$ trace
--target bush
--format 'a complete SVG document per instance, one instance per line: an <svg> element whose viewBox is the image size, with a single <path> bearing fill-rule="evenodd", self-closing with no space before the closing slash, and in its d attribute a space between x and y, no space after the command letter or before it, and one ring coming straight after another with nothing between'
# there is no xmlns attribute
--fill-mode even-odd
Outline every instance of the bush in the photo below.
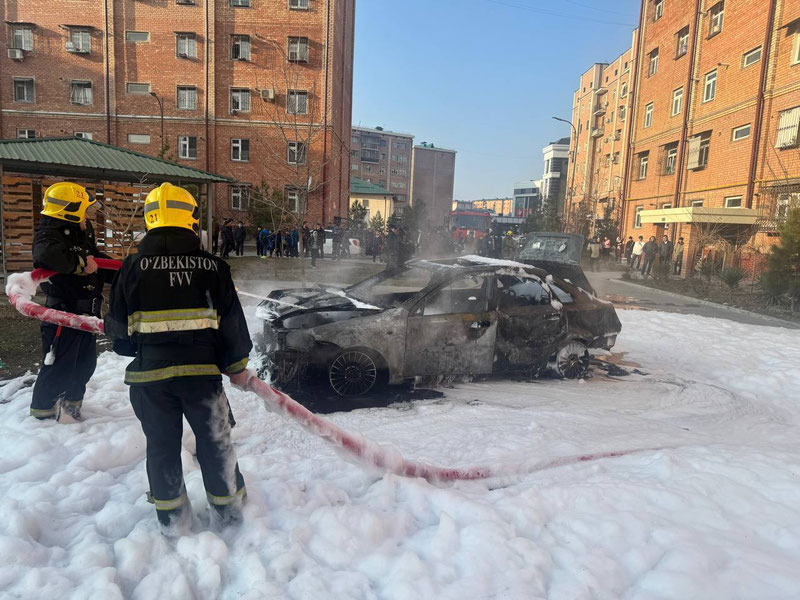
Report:
<svg viewBox="0 0 800 600"><path fill-rule="evenodd" d="M720 277L727 286L733 291L745 277L745 272L740 267L734 266L723 269L720 274Z"/></svg>
<svg viewBox="0 0 800 600"><path fill-rule="evenodd" d="M717 271L715 263L710 259L706 258L706 259L701 260L696 269L698 274L706 278L709 283L712 277Z"/></svg>
<svg viewBox="0 0 800 600"><path fill-rule="evenodd" d="M783 304L785 299L785 295L788 291L789 283L788 278L784 275L780 273L772 271L768 271L759 276L759 282L766 304L774 306Z"/></svg>

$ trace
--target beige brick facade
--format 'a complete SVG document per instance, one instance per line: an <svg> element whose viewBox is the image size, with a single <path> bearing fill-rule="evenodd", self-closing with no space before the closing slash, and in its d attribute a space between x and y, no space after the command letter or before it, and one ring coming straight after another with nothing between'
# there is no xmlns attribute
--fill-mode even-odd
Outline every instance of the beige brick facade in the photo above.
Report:
<svg viewBox="0 0 800 600"><path fill-rule="evenodd" d="M0 136L11 139L32 130L37 137L62 137L86 131L93 139L158 156L163 143L169 147L166 156L182 164L230 176L247 185L267 184L275 189L309 188L308 219L331 221L334 216L346 214L349 202L349 153L352 95L354 0L167 0L155 3L120 0L71 0L67 3L50 0L2 0L4 54L0 55ZM232 203L232 186L217 184L213 190L218 214L246 219L246 212ZM307 144L306 165L289 164L291 141ZM232 140L249 140L249 154L232 145ZM236 104L233 89L250 93ZM25 97L31 79L33 95Z"/></svg>
<svg viewBox="0 0 800 600"><path fill-rule="evenodd" d="M640 26L631 51L636 56L630 77L626 127L630 127L630 141L620 150L627 153L619 194L622 198L621 227L624 235L684 237L690 250L684 260L690 268L700 251L697 226L687 222L660 224L642 222L638 216L657 209L684 207L751 209L757 216L756 232L746 245L757 253L776 241L775 227L785 213L787 204L800 202L800 153L797 121L800 117L800 3L789 0L644 0ZM573 101L573 120L582 130L578 136L574 200L578 202L585 197L602 199L609 187L602 187L606 151L586 136L586 120L596 119L591 126L600 126L599 115L589 115L589 107L598 105L598 95L609 67L596 65L581 77L581 85ZM606 119L600 140L607 139L610 124Z"/></svg>

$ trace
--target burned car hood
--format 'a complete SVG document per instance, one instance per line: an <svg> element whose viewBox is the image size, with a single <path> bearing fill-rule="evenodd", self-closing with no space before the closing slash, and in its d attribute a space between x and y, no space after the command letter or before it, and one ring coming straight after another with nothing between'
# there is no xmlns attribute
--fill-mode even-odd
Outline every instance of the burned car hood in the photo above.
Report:
<svg viewBox="0 0 800 600"><path fill-rule="evenodd" d="M262 301L259 305L256 316L271 321L281 320L288 324L287 318L312 313L347 313L338 315L330 321L357 317L362 315L380 312L380 308L360 301L347 295L343 290L332 288L315 287L317 288L300 288L277 290L270 293L267 300ZM329 322L329 318L320 316L312 320L318 325L323 321Z"/></svg>
<svg viewBox="0 0 800 600"><path fill-rule="evenodd" d="M584 237L577 234L569 234L553 232L533 232L528 235L524 245L520 252L520 262L538 267L550 273L555 277L571 283L590 292L595 293L593 288L586 277L580 265L581 254L584 242Z"/></svg>

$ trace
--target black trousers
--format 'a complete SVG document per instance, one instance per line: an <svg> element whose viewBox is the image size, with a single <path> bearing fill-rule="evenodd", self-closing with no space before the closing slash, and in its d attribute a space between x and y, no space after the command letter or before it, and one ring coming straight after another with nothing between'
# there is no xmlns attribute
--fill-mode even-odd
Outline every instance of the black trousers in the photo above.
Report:
<svg viewBox="0 0 800 600"><path fill-rule="evenodd" d="M130 387L130 397L134 411L141 424L147 443L147 472L152 500L155 504L159 521L166 526L186 518L190 508L184 485L181 458L181 445L184 415L195 435L197 455L209 503L224 521L238 516L246 492L243 478L239 470L231 439L230 409L220 381L185 377L148 385Z"/></svg>
<svg viewBox="0 0 800 600"><path fill-rule="evenodd" d="M96 350L94 334L65 327L60 328L56 325L48 323L41 323L41 334L43 349L43 364L34 386L30 414L38 418L47 418L55 416L55 405L60 396L68 401L79 402L83 399L87 383L95 371L96 365ZM55 359L52 365L44 365L44 359L55 343Z"/></svg>

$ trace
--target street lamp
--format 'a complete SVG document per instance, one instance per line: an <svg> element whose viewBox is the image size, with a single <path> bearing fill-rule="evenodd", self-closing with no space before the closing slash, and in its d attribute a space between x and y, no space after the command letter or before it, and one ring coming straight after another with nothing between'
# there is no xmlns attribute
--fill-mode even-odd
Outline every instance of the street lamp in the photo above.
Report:
<svg viewBox="0 0 800 600"><path fill-rule="evenodd" d="M156 99L158 103L160 111L160 142L161 146L159 155L163 159L164 149L164 119L163 100L156 93L151 91L150 95Z"/></svg>
<svg viewBox="0 0 800 600"><path fill-rule="evenodd" d="M572 128L573 132L574 148L572 151L573 162L569 188L569 205L567 213L567 218L564 225L565 231L571 219L573 205L574 181L576 166L577 134L577 130L571 121L556 117L552 117L554 120L566 123Z"/></svg>

